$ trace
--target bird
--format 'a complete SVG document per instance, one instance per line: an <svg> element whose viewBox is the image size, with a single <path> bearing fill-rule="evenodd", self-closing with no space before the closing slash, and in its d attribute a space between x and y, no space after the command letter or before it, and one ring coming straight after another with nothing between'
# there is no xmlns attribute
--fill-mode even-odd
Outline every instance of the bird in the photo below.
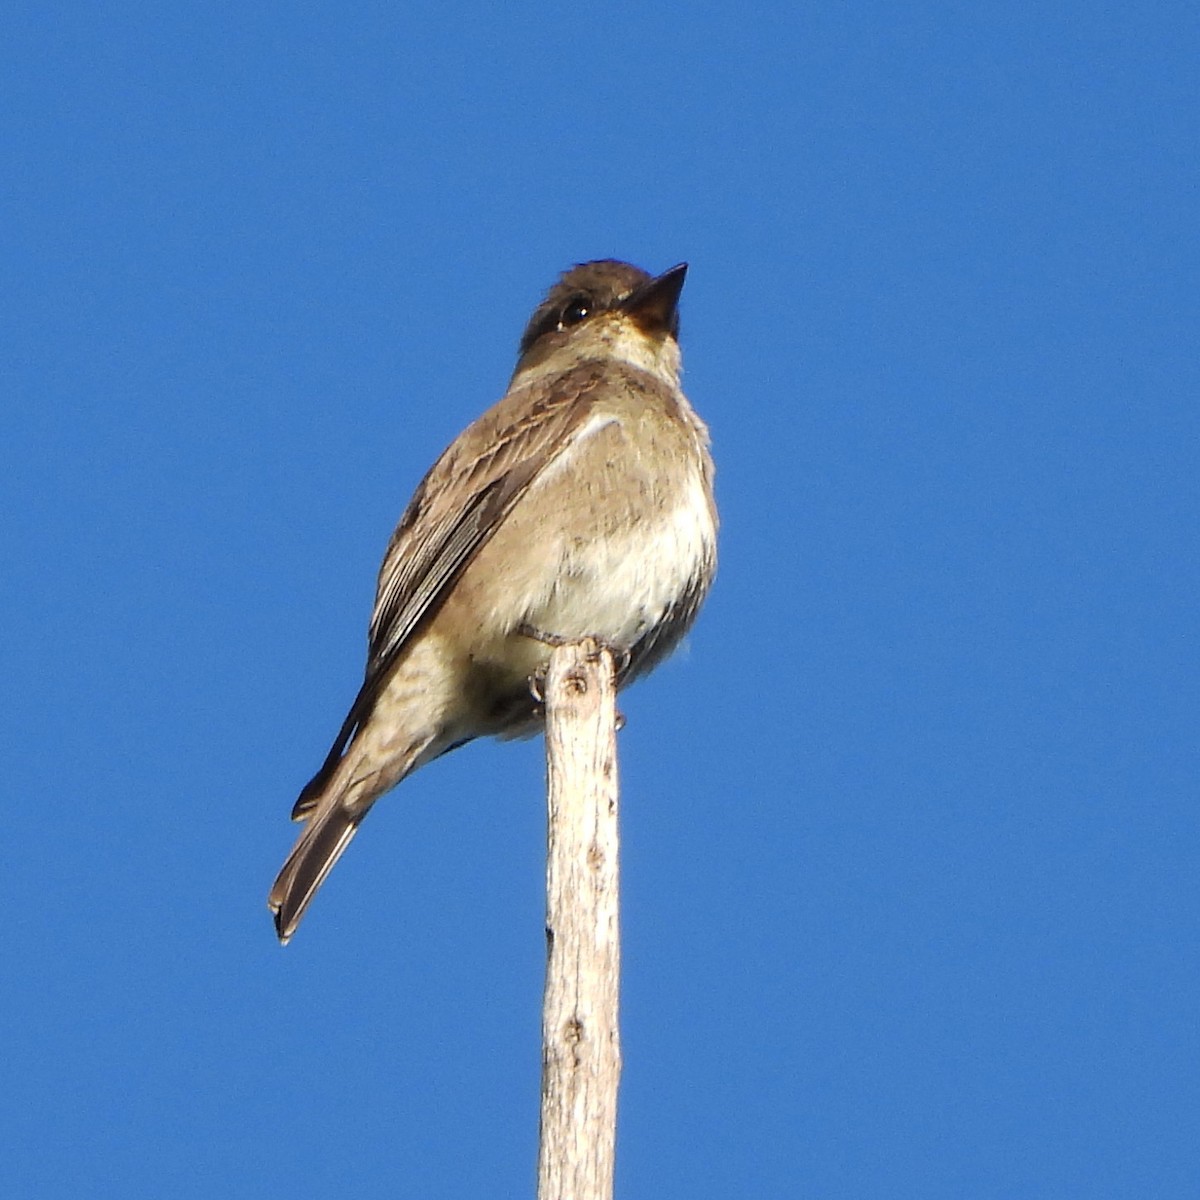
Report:
<svg viewBox="0 0 1200 1200"><path fill-rule="evenodd" d="M268 894L277 936L285 945L373 804L420 766L478 737L528 737L544 724L535 686L554 646L590 637L613 651L621 688L662 662L691 626L716 574L718 524L709 433L682 392L678 309L687 263L654 276L624 261L602 259L578 264L561 274L532 314L519 344L517 364L504 396L454 440L420 481L390 540L379 572L363 682L320 769L298 796L291 817L304 827Z"/></svg>

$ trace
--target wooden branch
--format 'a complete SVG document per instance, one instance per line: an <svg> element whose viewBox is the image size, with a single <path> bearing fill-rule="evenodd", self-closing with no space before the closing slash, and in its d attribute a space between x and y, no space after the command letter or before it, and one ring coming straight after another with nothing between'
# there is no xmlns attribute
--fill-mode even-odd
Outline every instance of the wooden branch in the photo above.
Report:
<svg viewBox="0 0 1200 1200"><path fill-rule="evenodd" d="M547 934L548 958L543 1013L543 1055L538 1200L611 1200L613 1193L617 1091L621 1065L618 1023L619 972L618 787L616 756L615 672L612 654L589 640L553 650L544 686L548 780Z"/></svg>

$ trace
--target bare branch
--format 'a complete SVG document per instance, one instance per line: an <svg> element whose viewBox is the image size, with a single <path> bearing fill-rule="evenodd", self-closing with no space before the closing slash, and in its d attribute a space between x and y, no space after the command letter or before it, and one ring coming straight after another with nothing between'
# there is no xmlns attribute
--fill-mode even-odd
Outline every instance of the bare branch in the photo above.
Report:
<svg viewBox="0 0 1200 1200"><path fill-rule="evenodd" d="M615 672L612 654L590 640L554 649L544 685L548 779L547 929L548 957L543 1016L543 1065L538 1200L611 1200L613 1193L617 1091L621 1065L618 1022L619 970L618 784L616 756Z"/></svg>

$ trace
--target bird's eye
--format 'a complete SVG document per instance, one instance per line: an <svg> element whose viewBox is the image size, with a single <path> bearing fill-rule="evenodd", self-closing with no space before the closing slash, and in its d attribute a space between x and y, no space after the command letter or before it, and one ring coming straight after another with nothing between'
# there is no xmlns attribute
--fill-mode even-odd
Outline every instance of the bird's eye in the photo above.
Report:
<svg viewBox="0 0 1200 1200"><path fill-rule="evenodd" d="M561 312L559 320L559 329L564 329L580 323L590 315L592 310L592 303L589 298L580 295L571 298L564 306Z"/></svg>

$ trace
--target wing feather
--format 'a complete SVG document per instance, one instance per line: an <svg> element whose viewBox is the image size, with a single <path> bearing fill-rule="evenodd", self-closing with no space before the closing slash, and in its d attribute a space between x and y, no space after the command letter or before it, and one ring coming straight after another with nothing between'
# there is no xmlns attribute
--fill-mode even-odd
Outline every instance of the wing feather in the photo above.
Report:
<svg viewBox="0 0 1200 1200"><path fill-rule="evenodd" d="M469 427L443 454L421 482L393 534L381 568L369 633L368 658L364 681L319 772L302 791L293 810L293 819L301 819L311 812L346 749L369 716L379 694L417 629L434 614L454 582L495 532L537 476L564 451L587 419L605 371L600 363L583 363L567 374L513 391Z"/></svg>

